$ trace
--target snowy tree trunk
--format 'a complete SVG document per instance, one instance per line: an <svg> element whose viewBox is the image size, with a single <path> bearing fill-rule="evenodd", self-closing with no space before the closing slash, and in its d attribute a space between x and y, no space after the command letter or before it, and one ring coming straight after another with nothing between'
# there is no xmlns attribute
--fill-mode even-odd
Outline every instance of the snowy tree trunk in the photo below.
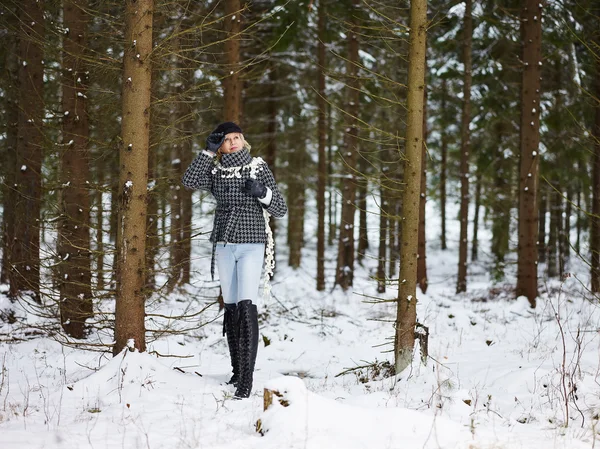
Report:
<svg viewBox="0 0 600 449"><path fill-rule="evenodd" d="M416 296L417 270L419 213L421 182L421 160L423 141L423 115L425 80L425 59L427 20L427 0L413 0L411 4L407 108L406 156L404 178L406 185L403 196L402 224L400 252L401 263L395 338L395 366L397 375L412 363L415 334L417 297Z"/></svg>
<svg viewBox="0 0 600 449"><path fill-rule="evenodd" d="M2 216L2 270L0 276L0 283L6 284L11 283L12 252L14 243L15 229L15 214L16 192L14 188L18 171L16 153L18 136L19 102L18 76L19 72L18 61L18 46L17 35L14 31L6 37L4 66L5 70L5 82L3 86L5 94L3 105L5 112L6 123L5 128L6 135L3 150L1 156L3 162L1 168L4 179L2 186L3 211ZM17 29L18 23L16 12L11 9L9 14L5 14L13 27Z"/></svg>
<svg viewBox="0 0 600 449"><path fill-rule="evenodd" d="M597 102L595 108L595 122L593 128L594 144L593 163L592 170L593 174L592 195L592 211L590 236L591 266L591 290L594 294L600 292L600 103ZM596 97L600 99L600 60L596 60Z"/></svg>
<svg viewBox="0 0 600 449"><path fill-rule="evenodd" d="M461 147L460 170L461 189L460 190L460 224L459 247L459 255L457 285L456 292L458 293L465 292L467 288L467 275L468 231L469 196L469 164L470 142L471 104L472 62L472 34L473 30L472 19L472 0L466 0L463 31L463 63L464 67L463 88L463 103L461 123Z"/></svg>
<svg viewBox="0 0 600 449"><path fill-rule="evenodd" d="M544 184L540 186L540 190L539 195L540 197L538 205L539 208L538 213L538 259L540 263L546 263L546 217L548 201L547 186Z"/></svg>
<svg viewBox="0 0 600 449"><path fill-rule="evenodd" d="M559 258L559 254L558 247L560 227L561 201L561 195L554 189L558 189L558 185L550 186L550 216L548 241L546 255L547 253L547 273L548 277L553 278L557 276L559 272L558 262Z"/></svg>
<svg viewBox="0 0 600 449"><path fill-rule="evenodd" d="M355 245L354 226L356 206L356 177L355 170L358 158L357 138L358 134L357 119L359 112L359 85L358 74L359 52L358 34L360 33L357 14L358 8L358 0L353 0L351 9L349 13L350 19L350 30L348 36L348 59L347 70L348 102L346 108L348 122L344 138L344 144L341 152L343 163L346 167L345 175L342 181L342 191L341 218L339 228L338 251L336 277L336 282L343 290L347 290L353 283L355 252Z"/></svg>
<svg viewBox="0 0 600 449"><path fill-rule="evenodd" d="M57 251L59 258L59 284L61 325L66 333L75 338L85 338L85 320L93 316L91 285L90 224L90 199L88 187L90 178L89 157L89 125L87 105L87 91L88 73L85 58L87 39L87 0L64 0L63 5L63 27L70 31L63 37L63 71L62 96L63 120L62 126L64 146L61 155L62 201L62 211L59 229Z"/></svg>
<svg viewBox="0 0 600 449"><path fill-rule="evenodd" d="M447 177L447 165L448 143L445 121L442 121L440 141L441 160L440 169L440 204L441 226L440 242L442 251L447 249L446 232L446 221ZM447 84L445 77L442 81L441 115L444 116L446 112Z"/></svg>
<svg viewBox="0 0 600 449"><path fill-rule="evenodd" d="M194 69L187 60L183 65L182 82L182 97L181 101L182 115L182 128L183 134L182 138L181 165L183 171L192 163L194 130L195 126L195 120L192 107L193 103L193 99L190 93L194 86ZM191 254L192 248L191 244L192 236L192 190L188 189L180 189L179 194L181 197L181 243L180 247L181 253L181 275L180 282L182 285L190 283L191 277ZM184 173L180 172L180 178Z"/></svg>
<svg viewBox="0 0 600 449"><path fill-rule="evenodd" d="M481 195L482 185L481 174L478 174L476 178L475 191L474 207L473 230L472 236L471 259L472 261L476 261L478 258L478 239L479 219L479 215L481 203Z"/></svg>
<svg viewBox="0 0 600 449"><path fill-rule="evenodd" d="M241 118L242 83L240 77L240 43L241 21L241 4L240 0L225 0L224 6L225 10L224 29L227 38L224 49L225 53L226 63L225 67L226 73L223 83L224 99L224 120L239 123Z"/></svg>
<svg viewBox="0 0 600 449"><path fill-rule="evenodd" d="M521 28L523 51L522 61L524 65L522 73L521 98L520 148L518 257L517 280L516 292L517 296L527 296L531 307L535 307L538 293L537 280L537 239L538 228L537 201L538 187L540 124L539 118L541 81L542 31L542 3L535 0L525 0L523 4L521 22Z"/></svg>
<svg viewBox="0 0 600 449"><path fill-rule="evenodd" d="M357 186L357 207L359 211L359 229L357 249L357 260L361 265L369 246L367 223L367 194L368 182L366 174L367 167L364 158L360 158L358 164L360 173L364 177Z"/></svg>
<svg viewBox="0 0 600 449"><path fill-rule="evenodd" d="M419 287L423 293L426 293L428 287L426 259L426 209L427 187L427 151L426 147L427 133L427 90L425 86L424 92L423 109L423 141L421 159L421 172L420 191L419 214L418 258L417 269L417 280Z"/></svg>
<svg viewBox="0 0 600 449"><path fill-rule="evenodd" d="M317 203L317 262L316 285L317 291L323 291L325 287L325 191L327 183L327 168L326 145L327 130L326 115L327 104L325 95L326 81L325 76L326 64L325 41L325 27L326 13L324 1L320 0L318 6L318 65L317 69L318 73L318 94L317 98L318 114L318 150L317 191L316 195Z"/></svg>
<svg viewBox="0 0 600 449"><path fill-rule="evenodd" d="M35 300L40 302L40 220L41 198L41 170L44 151L44 133L43 129L44 109L44 84L43 45L45 28L43 15L44 5L42 1L24 0L19 5L19 106L16 177L15 181L17 193L15 209L15 234L13 250L11 256L14 271L11 277L10 293L13 297L26 290L31 291Z"/></svg>
<svg viewBox="0 0 600 449"><path fill-rule="evenodd" d="M125 347L134 347L141 352L145 351L145 270L146 228L149 137L151 86L151 67L153 0L127 0L125 16L125 44L122 103L122 144L120 152L119 205L120 203L118 227L120 241L119 248L119 269L117 275L117 295L115 317L115 343L112 354L117 354Z"/></svg>
<svg viewBox="0 0 600 449"><path fill-rule="evenodd" d="M387 217L387 194L385 184L386 168L385 164L382 164L380 179L380 191L379 234L378 260L377 275L377 293L385 293L386 289L386 271L387 237L388 222Z"/></svg>

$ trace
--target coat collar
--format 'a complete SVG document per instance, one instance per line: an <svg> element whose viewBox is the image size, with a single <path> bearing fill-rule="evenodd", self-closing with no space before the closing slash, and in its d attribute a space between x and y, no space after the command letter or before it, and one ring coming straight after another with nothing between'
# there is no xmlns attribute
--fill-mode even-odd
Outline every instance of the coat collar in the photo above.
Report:
<svg viewBox="0 0 600 449"><path fill-rule="evenodd" d="M233 153L227 154L223 154L221 158L220 163L222 166L227 168L239 166L243 166L249 164L252 160L251 156L246 148L243 148Z"/></svg>

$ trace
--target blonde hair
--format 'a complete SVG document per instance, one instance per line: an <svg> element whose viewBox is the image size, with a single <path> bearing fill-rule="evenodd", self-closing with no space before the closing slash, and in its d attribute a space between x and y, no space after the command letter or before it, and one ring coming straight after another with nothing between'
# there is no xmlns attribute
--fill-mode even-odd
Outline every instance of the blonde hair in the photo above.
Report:
<svg viewBox="0 0 600 449"><path fill-rule="evenodd" d="M252 147L251 146L249 142L247 142L243 134L244 133L237 133L240 134L243 144L243 148L244 148L248 151L250 151ZM222 156L221 149L219 146L219 149L217 151L217 157L219 161Z"/></svg>
<svg viewBox="0 0 600 449"><path fill-rule="evenodd" d="M241 134L244 148L245 148L249 151L251 150L251 146L249 142L246 141L244 135L240 133Z"/></svg>

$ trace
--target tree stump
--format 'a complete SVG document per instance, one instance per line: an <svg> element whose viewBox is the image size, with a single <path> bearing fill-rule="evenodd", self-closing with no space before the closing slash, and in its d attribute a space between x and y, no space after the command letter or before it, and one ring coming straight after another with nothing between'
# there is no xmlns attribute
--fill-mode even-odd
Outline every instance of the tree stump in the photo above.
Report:
<svg viewBox="0 0 600 449"><path fill-rule="evenodd" d="M428 346L429 328L417 322L415 330L415 338L419 341L420 345L421 359L422 362L425 366L427 364L428 354Z"/></svg>
<svg viewBox="0 0 600 449"><path fill-rule="evenodd" d="M275 390L270 390L265 388L263 395L263 411L265 411L272 405L274 396L279 397L278 402L284 407L290 406L287 400L283 399L283 395L279 392ZM264 436L265 432L262 427L262 423L260 419L258 419L255 426L257 432Z"/></svg>

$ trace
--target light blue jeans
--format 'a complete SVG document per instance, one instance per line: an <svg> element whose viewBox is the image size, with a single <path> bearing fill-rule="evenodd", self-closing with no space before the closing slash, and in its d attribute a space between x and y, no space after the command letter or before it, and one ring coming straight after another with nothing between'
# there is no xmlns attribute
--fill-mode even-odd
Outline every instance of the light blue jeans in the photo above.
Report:
<svg viewBox="0 0 600 449"><path fill-rule="evenodd" d="M265 243L228 243L218 242L216 246L216 260L222 291L224 302L228 304L236 304L242 300L250 300L258 307L259 297L258 293L264 259Z"/></svg>

